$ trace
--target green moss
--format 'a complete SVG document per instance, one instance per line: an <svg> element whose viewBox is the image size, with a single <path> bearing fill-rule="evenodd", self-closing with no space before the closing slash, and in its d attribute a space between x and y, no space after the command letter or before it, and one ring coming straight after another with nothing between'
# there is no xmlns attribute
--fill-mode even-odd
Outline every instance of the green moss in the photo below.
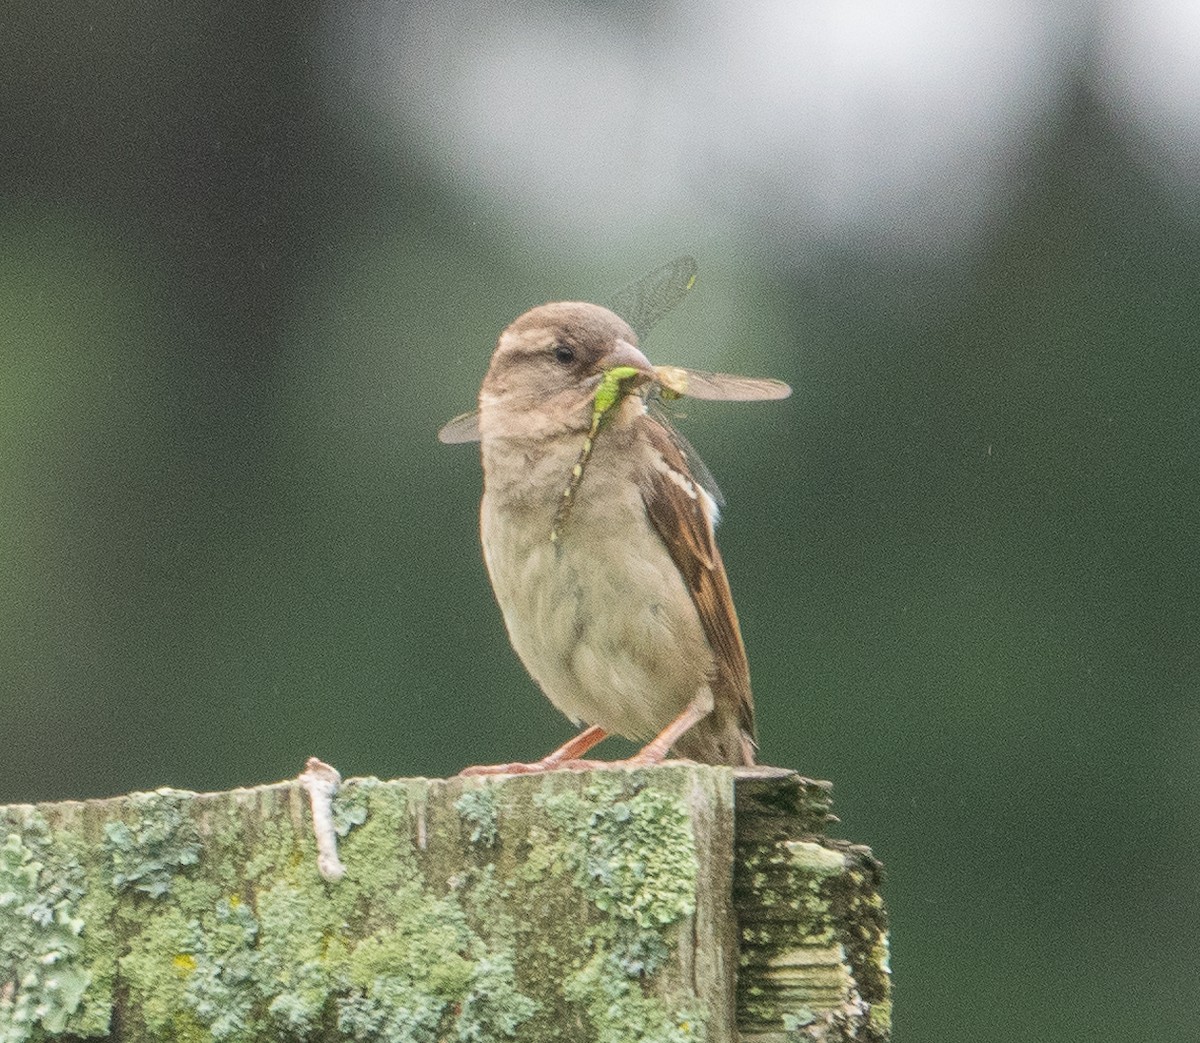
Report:
<svg viewBox="0 0 1200 1043"><path fill-rule="evenodd" d="M368 819L348 838L342 853L349 872L333 894L349 916L370 895L378 908L367 914L368 925L377 923L374 932L346 953L345 975L351 992L337 1001L338 1027L353 1038L414 1043L441 1040L451 1033L460 1040L487 1041L511 1038L536 1009L533 1001L519 993L514 980L511 955L504 946L490 945L470 928L456 891L439 898L425 885L413 855L408 795L402 787L390 786L371 792Z"/></svg>
<svg viewBox="0 0 1200 1043"><path fill-rule="evenodd" d="M332 803L332 818L337 837L346 837L352 829L364 823L367 819L369 794L379 785L379 780L372 778L366 778L341 786L335 794Z"/></svg>
<svg viewBox="0 0 1200 1043"><path fill-rule="evenodd" d="M175 871L199 862L201 847L194 827L184 814L180 806L186 794L163 790L152 793L133 794L128 800L134 821L131 825L121 820L110 821L104 826L105 845L112 867L112 885L118 891L130 888L159 898L169 892Z"/></svg>
<svg viewBox="0 0 1200 1043"><path fill-rule="evenodd" d="M129 951L121 960L121 970L151 1038L169 1040L210 1039L246 1043L262 1037L261 1015L264 1002L278 985L270 985L265 975L266 966L257 945L261 926L252 909L236 895L219 900L205 915L191 917L177 906L149 909L143 929L130 940Z"/></svg>
<svg viewBox="0 0 1200 1043"><path fill-rule="evenodd" d="M514 869L514 876L517 881L529 885L536 885L570 871L565 861L558 832L539 823L531 823L528 828L525 859ZM544 806L544 801L539 800L539 807Z"/></svg>
<svg viewBox="0 0 1200 1043"><path fill-rule="evenodd" d="M81 948L79 937L85 922L74 913L77 894L44 878L45 866L17 834L9 834L0 848L0 965L4 970L4 979L0 981L0 1041L18 1043L31 1037L38 1025L50 1032L61 1032L79 1005L91 978L78 961Z"/></svg>
<svg viewBox="0 0 1200 1043"><path fill-rule="evenodd" d="M208 1034L187 1000L187 984L198 964L195 954L197 921L190 918L177 907L165 903L151 908L146 914L141 930L130 939L127 952L120 960L121 977L128 989L132 1008L138 1011L150 1038L164 1040L196 1041L208 1038Z"/></svg>
<svg viewBox="0 0 1200 1043"><path fill-rule="evenodd" d="M681 799L657 789L643 789L635 779L618 773L602 773L583 795L564 793L540 800L549 816L566 834L562 861L573 868L577 885L611 925L609 944L629 975L651 974L658 969L667 953L664 928L694 913L698 863L687 808Z"/></svg>
<svg viewBox="0 0 1200 1043"><path fill-rule="evenodd" d="M455 890L468 918L487 945L487 953L475 963L467 998L463 1003L455 1023L458 1040L470 1043L515 1038L519 1029L538 1013L540 1005L518 990L515 969L517 929L513 917L501 911L510 904L512 894L511 885L501 881L494 863L489 863L481 868L469 870L456 880Z"/></svg>
<svg viewBox="0 0 1200 1043"><path fill-rule="evenodd" d="M512 951L503 950L483 957L474 966L469 989L460 1009L455 1026L457 1039L463 1043L480 1043L517 1037L521 1026L537 1013L538 1006L533 1000L519 992L516 986Z"/></svg>
<svg viewBox="0 0 1200 1043"><path fill-rule="evenodd" d="M336 1037L398 1043L484 1043L572 1036L610 1043L698 1043L706 1037L701 1004L672 954L695 907L698 867L684 771L604 772L582 781L566 776L467 784L350 782L333 801L345 878L330 884L318 875L306 808L283 786L218 802L176 793L144 794L102 809L91 806L56 816L53 836L7 814L17 840L5 847L1 892L43 893L42 909L67 899L59 920L46 921L67 965L83 974L33 1021L27 1011L42 998L4 989L14 958L0 959L0 1002L23 1004L23 1025L6 1036L13 1019L0 1012L0 1043L41 1040L49 1033L104 1034L116 981L127 1000L121 1032L136 1040L239 1043L266 1038L319 1041ZM24 900L0 906L0 946L39 952L4 919ZM68 929L93 908L99 929ZM462 845L468 837L473 847L464 863Z"/></svg>
<svg viewBox="0 0 1200 1043"><path fill-rule="evenodd" d="M737 990L738 1024L773 1031L781 1026L796 1033L796 1039L850 1038L876 1040L887 1038L889 1020L886 921L879 892L879 867L867 849L813 837L789 840L757 828L749 815L741 821L748 837L741 840L733 897L741 915L741 967Z"/></svg>
<svg viewBox="0 0 1200 1043"><path fill-rule="evenodd" d="M109 916L111 902L104 888L89 880L82 862L87 843L74 830L50 831L43 817L32 809L12 810L0 820L0 989L0 1042L15 1043L47 1033L69 1032L80 1037L104 1035L109 1025L114 973Z"/></svg>
<svg viewBox="0 0 1200 1043"><path fill-rule="evenodd" d="M242 883L251 900L201 889L195 881L175 880L169 909L149 908L121 963L135 1007L143 1012L147 1034L157 1040L219 1040L234 1043L279 1036L301 1040L327 1035L333 1023L349 1038L394 1043L428 1043L453 1038L484 1043L512 1038L536 1008L514 985L511 952L494 949L470 929L456 894L433 895L416 865L410 831L409 796L404 786L369 784L352 785L339 806L347 838L341 850L348 874L334 886L319 878L310 852L301 853L287 817L272 817L262 822ZM206 872L230 879L221 863L245 858L242 849L206 850Z"/></svg>
<svg viewBox="0 0 1200 1043"><path fill-rule="evenodd" d="M319 1027L335 978L329 968L341 966L345 959L345 942L340 936L341 924L337 910L322 884L294 878L304 874L294 873L286 876L258 892L256 907L260 928L257 939L258 964L257 973L264 981L273 983L272 989L263 990L267 1016L271 1022L297 1038L305 1039Z"/></svg>
<svg viewBox="0 0 1200 1043"><path fill-rule="evenodd" d="M468 993L474 965L468 954L470 939L458 909L435 900L424 908L407 908L394 926L383 928L356 945L348 954L346 970L351 992L337 1001L338 1028L355 1039L421 1043L436 1043L443 1035L455 1005ZM408 895L419 903L419 894Z"/></svg>
<svg viewBox="0 0 1200 1043"><path fill-rule="evenodd" d="M642 983L666 961L675 925L694 913L698 862L687 806L681 798L659 788L645 789L639 773L601 773L582 795L572 792L540 797L538 801L560 832L559 856L573 870L578 887L602 915L588 933L591 957L565 980L565 996L585 1009L599 1043L689 1043L705 1038L704 1022L686 995L672 1011Z"/></svg>
<svg viewBox="0 0 1200 1043"><path fill-rule="evenodd" d="M496 842L498 830L498 814L494 789L490 785L482 788L468 790L459 797L454 806L461 816L472 828L470 843L491 846Z"/></svg>
<svg viewBox="0 0 1200 1043"><path fill-rule="evenodd" d="M189 948L194 964L186 981L185 1000L196 1019L206 1026L215 1040L226 1040L232 1043L251 1043L262 1036L256 1017L255 1002L264 991L265 980L255 942L260 928L252 910L237 900L225 899L220 902L215 911L202 925L194 922L190 925L192 932Z"/></svg>
<svg viewBox="0 0 1200 1043"><path fill-rule="evenodd" d="M805 1007L798 1007L795 1011L782 1013L781 1024L785 1031L792 1032L797 1032L818 1021L818 1015L810 1009Z"/></svg>
<svg viewBox="0 0 1200 1043"><path fill-rule="evenodd" d="M670 1011L657 996L648 994L611 951L600 949L583 968L567 979L565 989L567 998L580 1003L586 1011L593 1028L596 1043L699 1043L706 1038L703 1014L691 1004L685 1003Z"/></svg>
<svg viewBox="0 0 1200 1043"><path fill-rule="evenodd" d="M877 1034L877 1038L890 1038L892 1023L892 1004L890 999L871 1005L868 1017L870 1026Z"/></svg>

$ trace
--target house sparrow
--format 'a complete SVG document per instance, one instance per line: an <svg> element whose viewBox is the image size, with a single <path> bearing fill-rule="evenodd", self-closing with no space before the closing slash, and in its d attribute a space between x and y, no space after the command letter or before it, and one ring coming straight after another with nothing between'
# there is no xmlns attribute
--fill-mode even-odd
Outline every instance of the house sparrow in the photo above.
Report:
<svg viewBox="0 0 1200 1043"><path fill-rule="evenodd" d="M480 440L484 480L480 525L484 559L514 650L552 703L586 730L540 761L469 768L463 774L518 773L606 763L578 759L610 733L649 742L623 765L657 764L671 749L683 757L712 764L753 765L756 742L748 664L726 575L714 538L718 506L690 469L688 445L646 406L649 395L736 399L783 398L791 391L785 383L651 366L628 322L603 306L560 301L529 310L502 332L479 396L479 411L453 420L439 434L444 442Z"/></svg>

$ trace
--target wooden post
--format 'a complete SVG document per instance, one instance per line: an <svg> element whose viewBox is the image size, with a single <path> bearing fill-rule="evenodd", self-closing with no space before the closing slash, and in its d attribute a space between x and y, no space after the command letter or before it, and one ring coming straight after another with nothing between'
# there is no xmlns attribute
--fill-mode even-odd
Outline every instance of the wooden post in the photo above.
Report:
<svg viewBox="0 0 1200 1043"><path fill-rule="evenodd" d="M521 1041L525 1043L704 1043L888 1040L890 1013L886 926L877 865L867 848L828 838L829 786L784 771L668 764L657 768L473 779L347 780L333 798L331 819L338 852L318 858L309 795L296 781L211 795L165 790L105 800L0 807L0 1043L61 1037L140 1041L366 1040L393 1043Z"/></svg>

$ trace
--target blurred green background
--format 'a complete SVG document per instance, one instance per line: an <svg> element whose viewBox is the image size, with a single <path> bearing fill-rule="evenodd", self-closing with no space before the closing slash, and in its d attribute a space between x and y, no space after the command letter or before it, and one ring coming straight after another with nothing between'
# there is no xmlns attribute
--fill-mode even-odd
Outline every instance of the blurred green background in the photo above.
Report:
<svg viewBox="0 0 1200 1043"><path fill-rule="evenodd" d="M1200 721L1197 705L1200 248L1200 21L1189 4L630 5L561 1L510 9L478 3L9 5L0 22L0 802L80 798L167 785L214 790L291 777L315 753L349 774L445 776L470 763L536 758L571 734L510 653L477 548L478 461L471 447L440 447L437 426L472 403L498 331L520 311L551 298L600 298L679 253L699 258L700 284L645 345L654 361L783 377L797 388L787 403L690 405L680 423L719 479L729 502L720 536L751 656L764 760L833 780L844 835L872 845L889 869L899 1041L1196 1039Z"/></svg>

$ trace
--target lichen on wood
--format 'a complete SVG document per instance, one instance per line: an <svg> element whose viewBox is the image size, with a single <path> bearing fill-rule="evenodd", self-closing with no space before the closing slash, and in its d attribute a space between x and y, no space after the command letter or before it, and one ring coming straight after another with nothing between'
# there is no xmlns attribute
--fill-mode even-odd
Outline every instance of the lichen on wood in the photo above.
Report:
<svg viewBox="0 0 1200 1043"><path fill-rule="evenodd" d="M747 780L739 789L734 891L740 929L737 1002L739 1026L745 1043L780 1043L805 1039L830 1043L845 1040L882 1043L890 1038L891 1018L889 949L886 917L880 893L881 868L868 848L825 836L830 818L828 785L792 777L767 783Z"/></svg>
<svg viewBox="0 0 1200 1043"><path fill-rule="evenodd" d="M860 1028L859 1039L886 1039L886 937L869 852L824 839L828 792L786 773L738 773L726 768L674 765L637 771L555 772L533 777L346 781L331 809L345 875L333 881L320 876L304 793L295 782L209 795L166 790L109 800L0 808L0 1043L68 1037L132 1041L373 1040L413 1043L570 1040L603 1043L731 1043L738 1039L839 1039L834 1030ZM802 977L807 989L779 987Z"/></svg>

